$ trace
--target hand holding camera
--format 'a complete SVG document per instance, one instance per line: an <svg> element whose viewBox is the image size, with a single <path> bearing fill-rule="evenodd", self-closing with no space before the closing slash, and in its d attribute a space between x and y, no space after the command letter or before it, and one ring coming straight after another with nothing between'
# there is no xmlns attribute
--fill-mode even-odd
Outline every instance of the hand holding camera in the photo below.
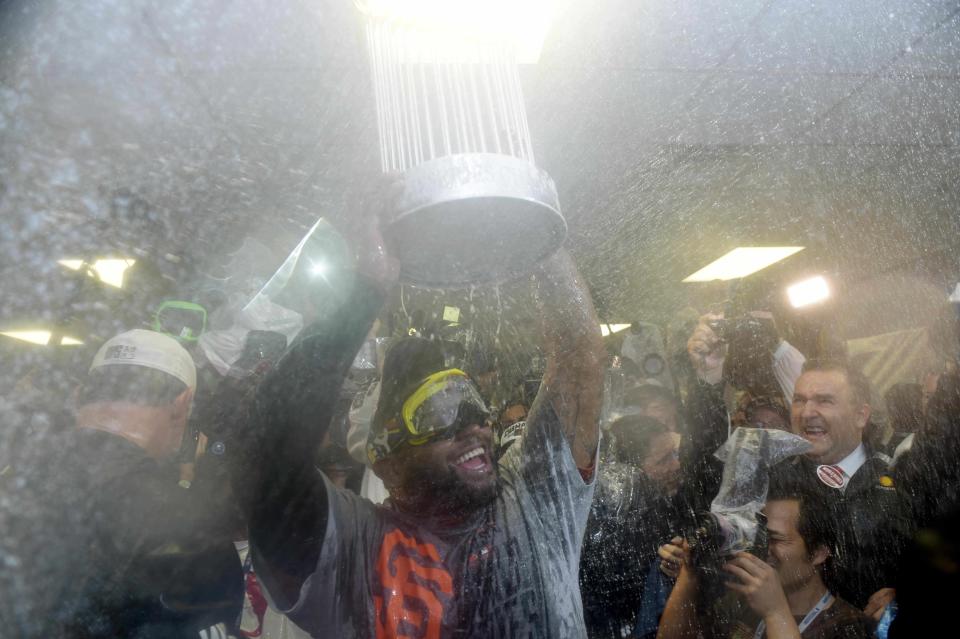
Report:
<svg viewBox="0 0 960 639"><path fill-rule="evenodd" d="M702 316L687 343L687 350L693 367L699 379L710 385L722 382L724 360L726 356L726 345L711 325L723 320L723 313L711 314Z"/></svg>
<svg viewBox="0 0 960 639"><path fill-rule="evenodd" d="M744 600L757 615L765 620L784 614L792 621L789 605L777 572L771 565L753 554L746 552L737 552L732 559L723 565L723 570L733 577L724 582L727 588L740 594Z"/></svg>
<svg viewBox="0 0 960 639"><path fill-rule="evenodd" d="M670 542L659 547L658 554L661 559L660 569L664 574L673 579L677 579L682 569L688 565L689 557L689 544L681 537L678 536L671 539Z"/></svg>

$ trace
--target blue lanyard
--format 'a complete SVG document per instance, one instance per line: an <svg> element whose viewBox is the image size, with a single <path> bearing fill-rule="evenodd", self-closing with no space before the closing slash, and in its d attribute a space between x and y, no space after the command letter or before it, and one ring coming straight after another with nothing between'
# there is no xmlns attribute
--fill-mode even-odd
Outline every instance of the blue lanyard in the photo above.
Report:
<svg viewBox="0 0 960 639"><path fill-rule="evenodd" d="M834 597L828 590L819 601L805 616L798 626L799 633L802 633L814 620L820 613L834 601ZM755 632L754 639L760 639L763 635L766 628L765 621L761 620Z"/></svg>

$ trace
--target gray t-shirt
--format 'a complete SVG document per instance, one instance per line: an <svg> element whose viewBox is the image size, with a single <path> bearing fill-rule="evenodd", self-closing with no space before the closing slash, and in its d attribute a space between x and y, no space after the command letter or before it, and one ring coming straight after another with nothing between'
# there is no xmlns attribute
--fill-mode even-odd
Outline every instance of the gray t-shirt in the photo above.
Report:
<svg viewBox="0 0 960 639"><path fill-rule="evenodd" d="M336 489L324 479L330 499L327 527L316 571L304 582L299 599L286 613L297 625L319 637L422 637L430 639L461 637L586 637L578 581L580 551L594 485L583 481L554 413L547 409L530 425L521 444L512 446L499 462L499 497L457 529L427 530L416 519L385 506L375 505L349 492Z"/></svg>

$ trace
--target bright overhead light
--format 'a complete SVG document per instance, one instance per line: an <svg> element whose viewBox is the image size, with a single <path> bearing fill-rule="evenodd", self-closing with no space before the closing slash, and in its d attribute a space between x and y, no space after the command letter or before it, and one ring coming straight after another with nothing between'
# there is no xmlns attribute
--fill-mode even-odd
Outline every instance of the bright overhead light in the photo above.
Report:
<svg viewBox="0 0 960 639"><path fill-rule="evenodd" d="M630 327L632 324L601 324L601 335L604 337L624 330Z"/></svg>
<svg viewBox="0 0 960 639"><path fill-rule="evenodd" d="M830 289L825 279L821 276L816 276L791 285L787 289L788 299L793 307L798 308L818 303L827 299L830 295Z"/></svg>
<svg viewBox="0 0 960 639"><path fill-rule="evenodd" d="M534 65L537 61L552 20L559 14L561 5L569 0L429 0L356 0L362 11L368 15L404 24L412 30L420 31L418 38L422 45L430 33L444 41L444 48L449 49L451 44L456 44L466 52L470 45L462 40L463 36L484 39L494 38L513 45L518 63Z"/></svg>
<svg viewBox="0 0 960 639"><path fill-rule="evenodd" d="M89 267L88 273L95 277L104 283L118 288L122 288L125 271L137 262L133 259L124 259L101 259L95 260L92 264L79 260L68 259L62 260L57 260L59 264L71 270L79 270L85 266Z"/></svg>
<svg viewBox="0 0 960 639"><path fill-rule="evenodd" d="M738 247L684 279L683 282L707 282L719 280L725 281L744 277L761 270L802 250L805 247Z"/></svg>
<svg viewBox="0 0 960 639"><path fill-rule="evenodd" d="M39 345L48 345L51 335L50 331L38 330L25 330L23 331L10 331L0 332L2 335L23 341Z"/></svg>
<svg viewBox="0 0 960 639"><path fill-rule="evenodd" d="M45 330L35 329L33 330L7 331L0 332L0 335L39 345L49 345L51 337L51 331ZM58 344L65 346L80 345L85 343L81 340L67 336L62 336Z"/></svg>

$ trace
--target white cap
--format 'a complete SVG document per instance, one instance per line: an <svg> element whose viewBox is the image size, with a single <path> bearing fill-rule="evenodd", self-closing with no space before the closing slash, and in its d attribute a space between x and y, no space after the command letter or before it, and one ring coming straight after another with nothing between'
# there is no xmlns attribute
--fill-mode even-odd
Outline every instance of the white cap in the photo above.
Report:
<svg viewBox="0 0 960 639"><path fill-rule="evenodd" d="M190 388L196 388L196 367L190 354L173 337L157 332L140 329L134 329L113 337L100 347L90 367L90 371L106 366L117 365L128 365L143 366L164 372L182 381Z"/></svg>

